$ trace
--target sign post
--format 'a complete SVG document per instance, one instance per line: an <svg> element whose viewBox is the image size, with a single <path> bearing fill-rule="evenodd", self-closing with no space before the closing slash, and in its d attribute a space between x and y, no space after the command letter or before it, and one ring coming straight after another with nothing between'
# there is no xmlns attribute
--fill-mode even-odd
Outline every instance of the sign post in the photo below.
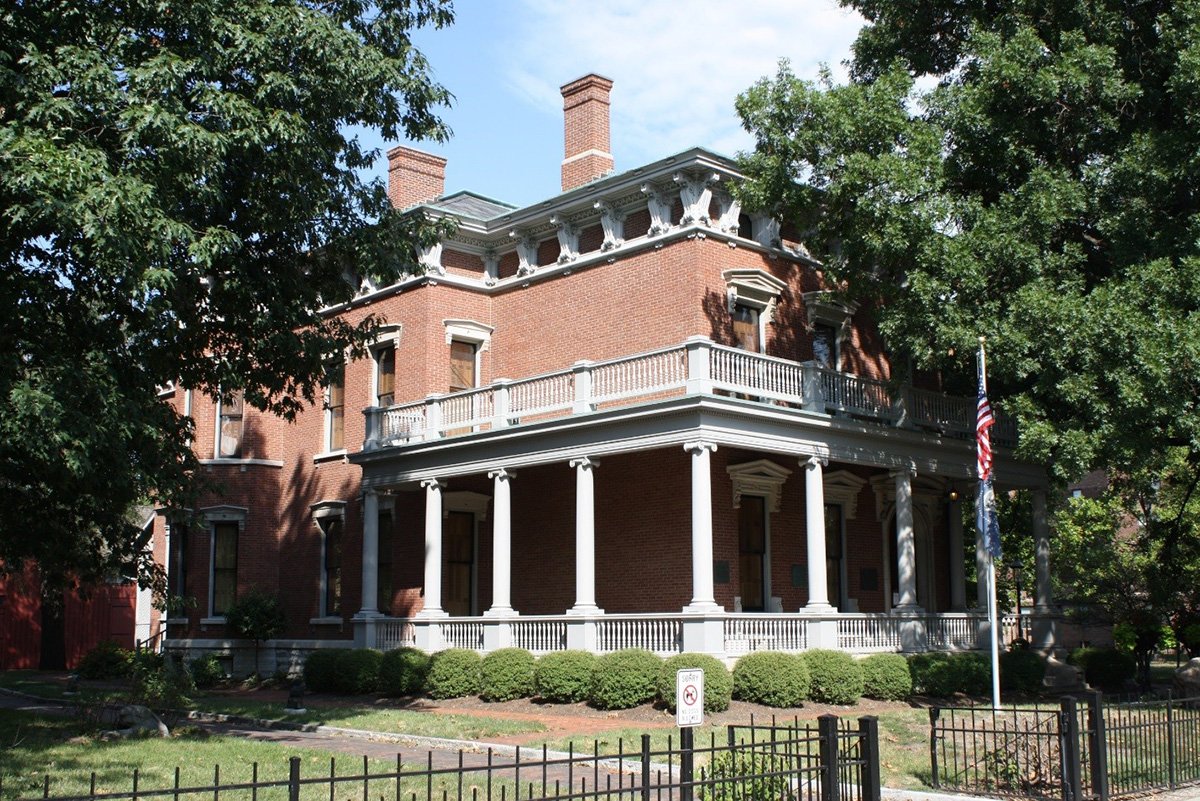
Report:
<svg viewBox="0 0 1200 801"><path fill-rule="evenodd" d="M704 690L704 673L702 669L682 669L677 671L676 684L676 721L680 731L680 745L681 801L692 801L694 768L693 763L693 728L703 724Z"/></svg>

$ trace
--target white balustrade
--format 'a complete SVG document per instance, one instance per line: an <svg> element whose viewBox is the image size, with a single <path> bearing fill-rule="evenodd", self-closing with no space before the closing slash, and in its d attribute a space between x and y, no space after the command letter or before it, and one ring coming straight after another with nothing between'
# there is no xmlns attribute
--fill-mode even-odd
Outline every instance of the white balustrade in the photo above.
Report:
<svg viewBox="0 0 1200 801"><path fill-rule="evenodd" d="M447 621L439 621L443 641L448 648L460 648L469 650L482 651L484 647L484 623L478 620L470 619L451 619Z"/></svg>
<svg viewBox="0 0 1200 801"><path fill-rule="evenodd" d="M681 652L682 644L682 616L605 616L597 620L598 649L602 654L629 648L642 648L660 655L673 655Z"/></svg>
<svg viewBox="0 0 1200 801"><path fill-rule="evenodd" d="M846 614L837 616L838 649L854 653L894 652L902 649L902 625L905 619L882 614Z"/></svg>
<svg viewBox="0 0 1200 801"><path fill-rule="evenodd" d="M376 621L376 646L381 650L390 650L402 647L415 647L416 641L416 629L411 620L396 618L385 618Z"/></svg>
<svg viewBox="0 0 1200 801"><path fill-rule="evenodd" d="M527 650L535 654L542 654L566 649L567 631L567 623L565 619L532 619L524 618L511 621L512 642L513 646Z"/></svg>
<svg viewBox="0 0 1200 801"><path fill-rule="evenodd" d="M754 651L764 650L796 652L806 650L808 646L807 625L813 618L809 616L771 614L742 614L728 616L724 622L724 638L726 654L731 657L741 656Z"/></svg>
<svg viewBox="0 0 1200 801"><path fill-rule="evenodd" d="M957 614L932 614L926 616L925 625L927 640L927 647L932 650L970 650L976 647L978 636L979 618L973 615Z"/></svg>
<svg viewBox="0 0 1200 801"><path fill-rule="evenodd" d="M599 403L636 397L685 387L687 379L687 363L685 349L681 346L619 359L594 365L589 368L592 382L592 403Z"/></svg>
<svg viewBox="0 0 1200 801"><path fill-rule="evenodd" d="M838 412L891 424L902 420L907 425L967 439L974 433L975 401L908 387L897 392L885 382L825 368L814 362L800 363L716 344L698 337L683 344L596 363L580 362L569 369L425 399L381 409L368 408L367 447L395 445L506 426L554 416L592 411L597 404L659 396L675 391L705 394L714 391L821 412ZM1015 446L1017 433L1013 420L998 415L993 435L998 445Z"/></svg>

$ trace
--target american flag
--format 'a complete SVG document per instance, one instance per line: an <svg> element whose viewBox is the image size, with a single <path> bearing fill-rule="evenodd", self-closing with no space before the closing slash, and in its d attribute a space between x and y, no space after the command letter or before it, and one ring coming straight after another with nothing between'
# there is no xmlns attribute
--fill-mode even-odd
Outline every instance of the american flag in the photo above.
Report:
<svg viewBox="0 0 1200 801"><path fill-rule="evenodd" d="M986 392L986 373L984 348L981 340L978 364L978 393L976 435L977 445L977 468L979 479L979 488L977 502L977 529L985 538L987 549L995 561L1001 558L1001 541L992 482L993 453L990 440L990 430L995 420Z"/></svg>

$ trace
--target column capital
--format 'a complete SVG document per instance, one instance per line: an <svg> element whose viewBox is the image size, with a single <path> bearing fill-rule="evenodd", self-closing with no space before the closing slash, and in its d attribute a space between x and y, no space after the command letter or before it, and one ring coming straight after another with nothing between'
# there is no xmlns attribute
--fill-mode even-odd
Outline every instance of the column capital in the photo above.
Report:
<svg viewBox="0 0 1200 801"><path fill-rule="evenodd" d="M420 487L427 489L434 489L439 490L444 489L447 485L446 483L435 478L428 479L420 480Z"/></svg>
<svg viewBox="0 0 1200 801"><path fill-rule="evenodd" d="M823 468L828 466L828 458L814 454L810 456L801 458L800 463L801 467L810 468L819 467Z"/></svg>
<svg viewBox="0 0 1200 801"><path fill-rule="evenodd" d="M569 460L569 466L573 468L594 469L600 465L599 461L590 457L585 456Z"/></svg>
<svg viewBox="0 0 1200 801"><path fill-rule="evenodd" d="M718 449L715 443L703 440L696 440L684 443L683 449L690 453L696 453L704 451L714 452Z"/></svg>
<svg viewBox="0 0 1200 801"><path fill-rule="evenodd" d="M511 480L516 478L517 473L506 468L498 468L488 472L487 475L489 479Z"/></svg>
<svg viewBox="0 0 1200 801"><path fill-rule="evenodd" d="M915 463L913 461L909 460L905 466L893 468L888 471L889 475L893 478L896 478L905 475L911 478L917 476L917 471Z"/></svg>

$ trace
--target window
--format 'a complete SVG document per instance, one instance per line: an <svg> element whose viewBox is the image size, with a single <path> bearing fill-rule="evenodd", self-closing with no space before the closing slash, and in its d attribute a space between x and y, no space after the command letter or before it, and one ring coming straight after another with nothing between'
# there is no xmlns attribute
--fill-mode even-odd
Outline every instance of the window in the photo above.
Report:
<svg viewBox="0 0 1200 801"><path fill-rule="evenodd" d="M823 323L816 323L813 327L813 346L814 360L824 367L835 370L840 369L839 337L836 329L831 325Z"/></svg>
<svg viewBox="0 0 1200 801"><path fill-rule="evenodd" d="M210 616L219 617L225 615L236 599L239 524L235 522L216 522L212 528L212 584L210 594Z"/></svg>
<svg viewBox="0 0 1200 801"><path fill-rule="evenodd" d="M391 509L380 509L378 523L377 593L376 607L382 614L390 614L392 606L393 594L393 578L392 574L393 560L393 517Z"/></svg>
<svg viewBox="0 0 1200 801"><path fill-rule="evenodd" d="M323 581L324 589L321 616L335 616L341 614L342 572L342 552L344 521L340 518L330 518L323 522L322 528L324 537L323 558Z"/></svg>
<svg viewBox="0 0 1200 801"><path fill-rule="evenodd" d="M187 567L188 527L181 523L174 523L169 526L169 550L167 570L168 594L172 600L181 599L186 595L187 581L186 571Z"/></svg>
<svg viewBox="0 0 1200 801"><path fill-rule="evenodd" d="M376 406L385 407L395 405L395 376L396 350L393 343L379 348L376 352Z"/></svg>
<svg viewBox="0 0 1200 801"><path fill-rule="evenodd" d="M758 310L743 304L736 304L732 316L732 324L735 347L748 352L758 353L762 351L760 328L760 319Z"/></svg>
<svg viewBox="0 0 1200 801"><path fill-rule="evenodd" d="M472 343L455 340L451 342L451 352L449 386L449 391L453 392L475 388L477 384L476 363L476 346Z"/></svg>
<svg viewBox="0 0 1200 801"><path fill-rule="evenodd" d="M218 439L217 458L241 458L243 447L244 423L243 424L244 398L243 394L240 390L233 393L228 401L223 400L218 403Z"/></svg>
<svg viewBox="0 0 1200 801"><path fill-rule="evenodd" d="M843 580L844 562L843 511L841 506L836 504L826 504L824 508L825 525L827 598L830 603L841 610L846 606L843 596Z"/></svg>
<svg viewBox="0 0 1200 801"><path fill-rule="evenodd" d="M344 434L345 400L344 394L345 366L343 361L329 367L325 399L325 451L335 451L344 448ZM394 349L393 352L393 370L394 374Z"/></svg>

